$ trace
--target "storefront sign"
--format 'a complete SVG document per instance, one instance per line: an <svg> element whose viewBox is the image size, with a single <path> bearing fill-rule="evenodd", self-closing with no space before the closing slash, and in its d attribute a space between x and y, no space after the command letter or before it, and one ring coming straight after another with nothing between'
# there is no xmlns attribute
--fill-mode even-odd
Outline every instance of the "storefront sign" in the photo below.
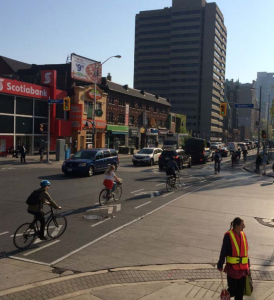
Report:
<svg viewBox="0 0 274 300"><path fill-rule="evenodd" d="M93 128L93 120L91 119L85 119L82 121L82 125L83 129ZM105 129L106 127L106 121L97 121L96 119L95 123L95 127L99 129Z"/></svg>
<svg viewBox="0 0 274 300"><path fill-rule="evenodd" d="M158 135L158 129L150 128L148 129L147 130L147 135Z"/></svg>
<svg viewBox="0 0 274 300"><path fill-rule="evenodd" d="M95 86L94 86L88 91L87 92L87 96L91 99L93 100L94 98L94 92L95 92L94 90ZM98 87L96 87L96 100L98 100L102 98L102 90Z"/></svg>
<svg viewBox="0 0 274 300"><path fill-rule="evenodd" d="M139 130L137 127L136 129L134 128L130 129L129 130L129 136L138 136L139 134Z"/></svg>
<svg viewBox="0 0 274 300"><path fill-rule="evenodd" d="M82 109L83 111L83 105L81 104L71 104L71 108L69 116L69 120L71 121L72 126L72 130L81 130L82 126L81 125L83 121L83 114Z"/></svg>
<svg viewBox="0 0 274 300"><path fill-rule="evenodd" d="M49 86L54 86L54 72L57 72L53 70L42 70L41 73L41 84Z"/></svg>
<svg viewBox="0 0 274 300"><path fill-rule="evenodd" d="M75 54L71 54L71 77L74 79L88 82L92 82L101 83L102 71L102 67L101 63L92 60L84 57L79 56Z"/></svg>
<svg viewBox="0 0 274 300"><path fill-rule="evenodd" d="M103 113L102 109L97 109L96 112L96 116L101 117L102 117Z"/></svg>
<svg viewBox="0 0 274 300"><path fill-rule="evenodd" d="M126 104L125 109L125 125L128 126L129 124L129 104Z"/></svg>
<svg viewBox="0 0 274 300"><path fill-rule="evenodd" d="M140 133L142 134L146 132L145 128L143 127L140 128Z"/></svg>
<svg viewBox="0 0 274 300"><path fill-rule="evenodd" d="M0 78L0 92L4 93L17 95L35 98L42 99L48 99L50 95L50 89L46 87L36 85L9 79L4 78Z"/></svg>
<svg viewBox="0 0 274 300"><path fill-rule="evenodd" d="M119 132L117 131L128 133L128 126L118 125L107 125L107 130L110 131L114 131Z"/></svg>

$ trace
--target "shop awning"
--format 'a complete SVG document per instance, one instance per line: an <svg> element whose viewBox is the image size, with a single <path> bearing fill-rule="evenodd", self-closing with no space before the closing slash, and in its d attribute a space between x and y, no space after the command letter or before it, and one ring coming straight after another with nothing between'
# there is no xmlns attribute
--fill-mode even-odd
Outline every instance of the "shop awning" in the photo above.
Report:
<svg viewBox="0 0 274 300"><path fill-rule="evenodd" d="M128 134L128 132L116 131L112 131L112 134L117 134L124 135Z"/></svg>

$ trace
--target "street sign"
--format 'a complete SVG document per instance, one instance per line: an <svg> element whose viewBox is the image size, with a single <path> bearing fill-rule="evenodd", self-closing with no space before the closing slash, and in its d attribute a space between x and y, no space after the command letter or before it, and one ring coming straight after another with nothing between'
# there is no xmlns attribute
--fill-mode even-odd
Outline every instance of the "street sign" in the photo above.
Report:
<svg viewBox="0 0 274 300"><path fill-rule="evenodd" d="M254 108L254 104L235 104L235 108Z"/></svg>
<svg viewBox="0 0 274 300"><path fill-rule="evenodd" d="M48 104L63 104L63 99L48 99Z"/></svg>

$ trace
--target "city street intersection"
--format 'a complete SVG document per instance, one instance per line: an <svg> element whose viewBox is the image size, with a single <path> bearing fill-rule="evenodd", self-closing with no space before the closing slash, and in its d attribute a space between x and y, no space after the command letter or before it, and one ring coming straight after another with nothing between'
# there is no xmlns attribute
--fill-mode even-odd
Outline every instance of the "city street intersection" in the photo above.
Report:
<svg viewBox="0 0 274 300"><path fill-rule="evenodd" d="M103 186L104 174L98 174L91 178L71 176L67 177L60 172L61 165L56 163L49 166L45 164L13 165L1 165L0 170L2 189L0 200L1 209L0 232L0 250L2 257L22 264L42 266L51 270L49 279L60 274L75 274L94 271L145 266L169 265L179 269L190 264L197 267L203 265L214 269L219 256L223 235L229 228L230 222L237 216L243 217L246 225L245 231L249 242L251 266L253 270L262 270L270 274L274 265L273 258L274 245L272 220L274 215L273 200L273 179L245 171L243 162L232 170L230 158L225 158L221 166L221 173L214 176L213 163L209 162L205 165L195 165L190 169L183 169L180 174L182 184L178 189L168 193L165 186L165 172L159 172L158 166L133 166L130 157L122 157L116 174L123 179L123 194L120 202L111 202L105 207L98 206L98 195ZM50 194L57 203L63 207L61 212L68 219L68 227L64 235L55 240L39 241L27 250L19 251L13 245L12 236L19 225L32 219L26 211L26 199L32 190L36 189L43 178L51 181ZM1 290L17 286L14 282L2 283ZM271 276L264 279L258 272L256 279L263 280L273 280ZM220 280L218 272L210 279ZM217 285L215 291L216 296L221 285ZM31 283L26 277L25 284ZM262 297L252 299L267 299Z"/></svg>

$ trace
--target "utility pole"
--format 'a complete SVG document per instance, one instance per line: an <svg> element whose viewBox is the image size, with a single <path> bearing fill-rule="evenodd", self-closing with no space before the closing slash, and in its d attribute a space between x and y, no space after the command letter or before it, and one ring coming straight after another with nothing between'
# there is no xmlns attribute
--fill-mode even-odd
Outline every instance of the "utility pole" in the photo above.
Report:
<svg viewBox="0 0 274 300"><path fill-rule="evenodd" d="M260 86L260 93L259 108L259 119L258 134L258 142L257 155L259 154L260 150L260 128L261 112L261 108L262 92L262 86Z"/></svg>

